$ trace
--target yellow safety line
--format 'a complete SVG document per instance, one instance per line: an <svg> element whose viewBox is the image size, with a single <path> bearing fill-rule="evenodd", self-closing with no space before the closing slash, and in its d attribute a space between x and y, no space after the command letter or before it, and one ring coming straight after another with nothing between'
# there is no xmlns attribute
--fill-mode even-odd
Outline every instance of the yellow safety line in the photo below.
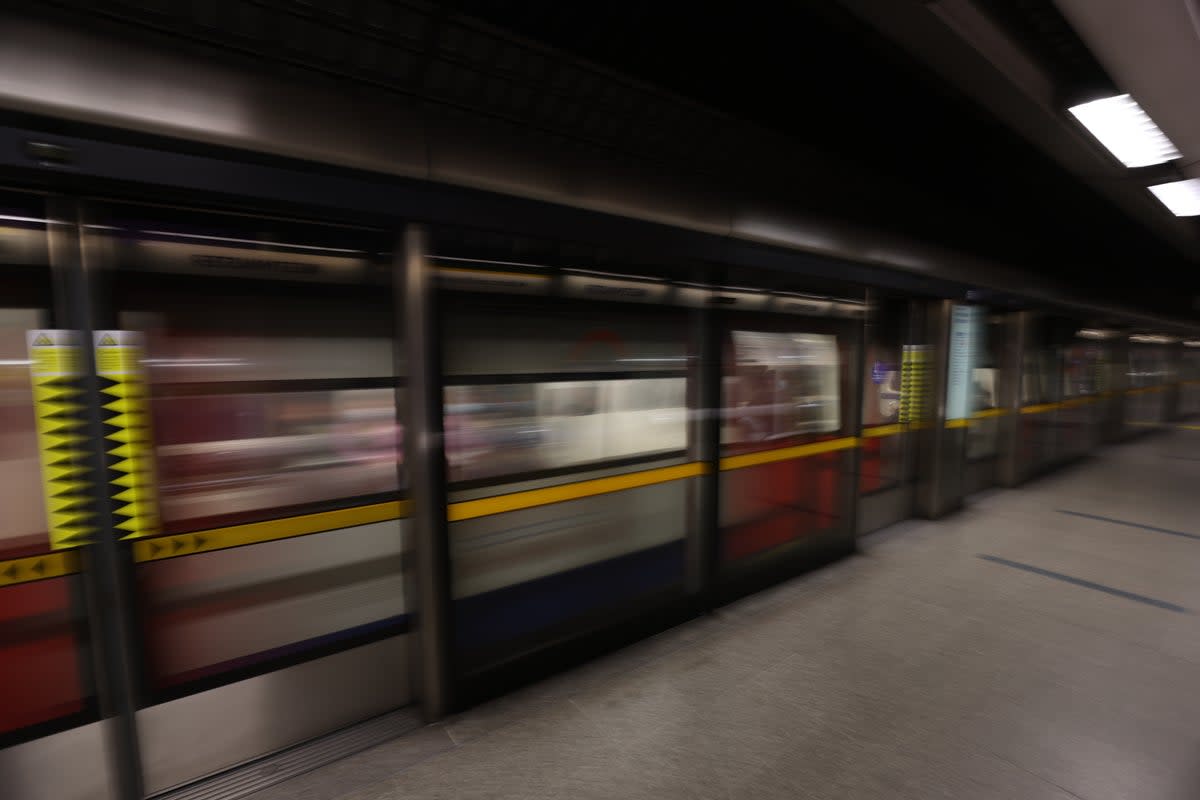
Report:
<svg viewBox="0 0 1200 800"><path fill-rule="evenodd" d="M855 437L845 437L837 439L815 442L808 444L720 458L720 467L722 471L733 470L758 465L802 458L820 454L858 447L861 441Z"/></svg>
<svg viewBox="0 0 1200 800"><path fill-rule="evenodd" d="M1008 409L1004 408L993 408L974 412L971 418L977 420L998 417L1007 415L1010 413Z"/></svg>
<svg viewBox="0 0 1200 800"><path fill-rule="evenodd" d="M904 432L905 426L899 423L868 427L864 428L860 435L865 438L880 438L899 434Z"/></svg>
<svg viewBox="0 0 1200 800"><path fill-rule="evenodd" d="M1045 403L1043 404L1025 406L1020 409L1020 414L1035 414L1053 410L1059 408L1059 403Z"/></svg>
<svg viewBox="0 0 1200 800"><path fill-rule="evenodd" d="M0 587L4 587L74 574L79 571L77 555L75 551L61 551L50 554L0 561Z"/></svg>
<svg viewBox="0 0 1200 800"><path fill-rule="evenodd" d="M707 465L702 462L691 462L686 464L652 469L612 476L464 501L450 504L447 509L447 519L451 522L460 521L546 505L673 481L700 475L707 471Z"/></svg>
<svg viewBox="0 0 1200 800"><path fill-rule="evenodd" d="M134 560L140 563L278 540L401 518L410 514L410 500L387 502L266 521L182 534L138 540L133 547Z"/></svg>
<svg viewBox="0 0 1200 800"><path fill-rule="evenodd" d="M959 418L957 419L950 419L945 421L944 426L947 429L966 428L969 424L970 420L966 418Z"/></svg>

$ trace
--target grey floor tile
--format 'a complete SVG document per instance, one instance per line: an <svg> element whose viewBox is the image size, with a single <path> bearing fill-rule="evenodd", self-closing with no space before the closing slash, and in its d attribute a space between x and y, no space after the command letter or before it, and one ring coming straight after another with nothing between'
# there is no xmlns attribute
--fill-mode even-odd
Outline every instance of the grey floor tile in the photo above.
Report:
<svg viewBox="0 0 1200 800"><path fill-rule="evenodd" d="M635 773L628 764L622 764L615 747L599 727L570 703L542 712L462 746L437 759L427 761L354 798L525 798L591 798L627 796L613 793L615 786L626 792L631 786L651 783L651 776Z"/></svg>

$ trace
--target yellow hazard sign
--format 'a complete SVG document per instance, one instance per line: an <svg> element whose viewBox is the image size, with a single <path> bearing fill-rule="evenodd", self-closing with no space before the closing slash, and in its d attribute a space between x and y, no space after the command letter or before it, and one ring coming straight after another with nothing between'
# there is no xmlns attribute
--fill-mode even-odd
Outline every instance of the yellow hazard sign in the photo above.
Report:
<svg viewBox="0 0 1200 800"><path fill-rule="evenodd" d="M161 529L157 496L153 446L147 392L141 364L143 349L141 334L129 331L95 331L94 336L96 370L99 377L105 428L105 446L115 529L120 538L129 539L157 535Z"/></svg>
<svg viewBox="0 0 1200 800"><path fill-rule="evenodd" d="M27 330L27 347L29 355L48 531L51 547L56 550L75 547L88 543L95 533L95 519L92 504L90 473L87 465L78 343L76 332L67 330Z"/></svg>

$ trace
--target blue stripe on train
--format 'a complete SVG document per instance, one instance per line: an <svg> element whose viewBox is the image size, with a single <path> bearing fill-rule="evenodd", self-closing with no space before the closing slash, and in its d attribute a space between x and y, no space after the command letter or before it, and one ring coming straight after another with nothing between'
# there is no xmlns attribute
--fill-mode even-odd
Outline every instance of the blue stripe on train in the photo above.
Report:
<svg viewBox="0 0 1200 800"><path fill-rule="evenodd" d="M526 635L570 619L669 585L684 578L684 547L682 539L670 543L455 601L455 638L458 649L471 649Z"/></svg>

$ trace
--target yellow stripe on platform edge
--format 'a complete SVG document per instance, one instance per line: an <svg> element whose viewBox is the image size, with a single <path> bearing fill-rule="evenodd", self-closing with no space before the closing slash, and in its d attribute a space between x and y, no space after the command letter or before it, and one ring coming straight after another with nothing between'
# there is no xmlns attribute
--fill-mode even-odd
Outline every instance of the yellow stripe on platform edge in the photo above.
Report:
<svg viewBox="0 0 1200 800"><path fill-rule="evenodd" d="M890 424L866 427L861 431L862 438L881 438L899 434L905 431L905 425L901 423Z"/></svg>
<svg viewBox="0 0 1200 800"><path fill-rule="evenodd" d="M1019 413L1024 414L1034 414L1041 413L1058 409L1061 405L1058 403L1045 403L1041 404L1025 406L1021 407Z"/></svg>
<svg viewBox="0 0 1200 800"><path fill-rule="evenodd" d="M702 462L691 462L685 464L640 471L541 488L464 501L450 504L447 510L447 520L453 522L530 508L683 479L704 474L708 467Z"/></svg>
<svg viewBox="0 0 1200 800"><path fill-rule="evenodd" d="M410 514L410 500L380 503L195 532L143 539L135 542L133 552L135 561L141 563L290 538L401 518Z"/></svg>
<svg viewBox="0 0 1200 800"><path fill-rule="evenodd" d="M62 551L53 553L4 561L0 561L0 588L74 574L79 571L77 555L75 551Z"/></svg>
<svg viewBox="0 0 1200 800"><path fill-rule="evenodd" d="M723 471L739 469L758 465L802 458L820 454L854 448L860 446L860 439L856 437L845 437L837 439L817 442L795 446L725 457L720 460L720 469Z"/></svg>

